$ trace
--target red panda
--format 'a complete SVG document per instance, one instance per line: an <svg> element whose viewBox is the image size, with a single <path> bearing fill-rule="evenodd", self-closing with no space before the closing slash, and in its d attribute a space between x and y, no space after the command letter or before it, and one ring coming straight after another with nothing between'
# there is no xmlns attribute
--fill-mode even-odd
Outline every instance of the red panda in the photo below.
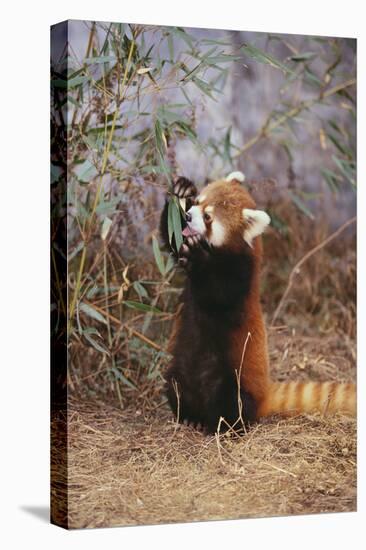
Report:
<svg viewBox="0 0 366 550"><path fill-rule="evenodd" d="M257 209L254 200L241 184L245 177L239 172L234 172L225 179L210 183L198 194L196 187L190 180L181 177L175 182L173 192L180 199L184 199L186 213L182 220L184 241L178 252L169 243L167 224L168 201L167 200L161 218L160 228L163 239L175 255L178 263L187 273L180 310L171 337L170 348L173 358L166 372L166 389L169 403L178 420L203 427L206 432L214 433L222 417L221 426L237 426L239 421L246 426L263 417L277 413L288 415L315 412L340 412L356 415L356 392L354 384L331 382L275 382L270 379L266 332L260 301L260 276L262 257L262 234L271 221L266 212Z"/></svg>

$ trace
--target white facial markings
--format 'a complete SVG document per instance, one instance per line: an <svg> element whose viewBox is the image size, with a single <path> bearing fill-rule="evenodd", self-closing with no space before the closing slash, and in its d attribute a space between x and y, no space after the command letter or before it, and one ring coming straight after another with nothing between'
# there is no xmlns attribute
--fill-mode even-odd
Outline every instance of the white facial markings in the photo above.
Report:
<svg viewBox="0 0 366 550"><path fill-rule="evenodd" d="M224 226L217 220L213 220L212 224L211 225L211 233L209 239L208 239L210 243L214 246L219 247L223 245L225 241L226 237L226 231Z"/></svg>
<svg viewBox="0 0 366 550"><path fill-rule="evenodd" d="M189 228L191 229L195 232L201 235L204 235L206 231L206 225L205 225L201 209L199 206L195 205L190 208L187 213L191 218L191 219L188 223Z"/></svg>
<svg viewBox="0 0 366 550"><path fill-rule="evenodd" d="M214 207L210 205L209 205L205 207L204 212L208 214L212 214L214 210Z"/></svg>
<svg viewBox="0 0 366 550"><path fill-rule="evenodd" d="M236 180L240 182L241 183L243 183L245 179L245 175L240 171L235 171L231 173L226 177L226 181L230 182L231 181Z"/></svg>
<svg viewBox="0 0 366 550"><path fill-rule="evenodd" d="M206 196L204 193L203 195L199 195L197 198L197 202L200 203L204 202L206 198Z"/></svg>
<svg viewBox="0 0 366 550"><path fill-rule="evenodd" d="M243 217L248 226L245 230L243 237L246 242L252 247L252 242L254 238L263 233L263 232L269 224L271 220L269 216L266 212L260 210L248 209L243 209L242 214Z"/></svg>

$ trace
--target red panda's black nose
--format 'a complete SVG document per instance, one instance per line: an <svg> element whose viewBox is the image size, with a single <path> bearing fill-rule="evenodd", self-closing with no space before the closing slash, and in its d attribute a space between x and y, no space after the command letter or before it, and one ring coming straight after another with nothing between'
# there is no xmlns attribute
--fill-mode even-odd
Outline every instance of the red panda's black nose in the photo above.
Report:
<svg viewBox="0 0 366 550"><path fill-rule="evenodd" d="M187 222L191 222L192 220L192 218L191 213L190 215L187 211L186 216L186 220Z"/></svg>

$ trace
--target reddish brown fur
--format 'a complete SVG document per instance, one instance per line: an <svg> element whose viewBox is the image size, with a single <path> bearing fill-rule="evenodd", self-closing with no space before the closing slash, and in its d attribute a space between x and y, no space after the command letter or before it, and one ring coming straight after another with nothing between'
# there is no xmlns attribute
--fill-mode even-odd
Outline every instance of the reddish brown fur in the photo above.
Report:
<svg viewBox="0 0 366 550"><path fill-rule="evenodd" d="M261 308L259 287L262 256L262 241L260 236L255 238L250 252L254 259L254 274L250 293L243 304L243 321L241 326L232 333L231 344L232 365L240 375L241 386L254 397L257 403L257 417L278 413L286 415L317 411L324 413L340 411L352 415L356 415L356 392L354 384L347 384L311 382L284 383L272 382L269 375L269 364L267 346L267 336ZM207 185L199 195L205 199L198 202L203 210L209 205L214 207L214 215L225 227L227 234L224 247L235 252L240 252L245 244L243 238L245 223L241 213L244 208L256 209L255 202L246 190L236 181L229 182L221 180Z"/></svg>
<svg viewBox="0 0 366 550"><path fill-rule="evenodd" d="M243 234L246 226L241 213L244 208L255 209L255 201L236 179L230 182L223 180L219 180L209 184L201 191L200 195L205 197L204 201L199 203L203 211L208 206L214 206L214 215L226 228L228 235L225 246L235 252L240 251L243 247ZM257 255L260 264L262 251L260 239L258 239L253 253Z"/></svg>
<svg viewBox="0 0 366 550"><path fill-rule="evenodd" d="M267 396L269 385L267 338L260 302L260 271L262 259L262 239L258 236L254 241L251 253L255 260L255 265L250 297L246 298L244 306L245 310L244 322L232 335L232 363L240 374L242 386L260 402ZM203 209L209 205L213 206L215 215L224 225L229 235L225 246L235 251L240 251L243 247L243 236L245 228L245 223L241 213L243 209L255 209L256 205L253 199L237 180L229 182L220 180L207 185L199 195L206 198L201 204Z"/></svg>
<svg viewBox="0 0 366 550"><path fill-rule="evenodd" d="M279 413L286 416L304 413L311 413L316 411L323 414L340 412L352 416L356 416L356 390L355 385L351 383L329 382L270 382L267 395L261 402L258 411L258 417L265 416Z"/></svg>

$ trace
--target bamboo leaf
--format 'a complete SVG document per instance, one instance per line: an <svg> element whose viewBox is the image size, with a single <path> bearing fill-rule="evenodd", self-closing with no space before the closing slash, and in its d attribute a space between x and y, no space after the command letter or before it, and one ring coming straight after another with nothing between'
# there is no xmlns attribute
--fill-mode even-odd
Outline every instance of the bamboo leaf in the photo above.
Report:
<svg viewBox="0 0 366 550"><path fill-rule="evenodd" d="M224 157L226 160L230 165L232 164L231 153L231 133L232 127L230 126L227 131L224 140Z"/></svg>
<svg viewBox="0 0 366 550"><path fill-rule="evenodd" d="M115 367L113 365L110 370L111 370L117 379L122 382L126 385L132 389L137 389L135 385L127 378L123 375L124 374Z"/></svg>
<svg viewBox="0 0 366 550"><path fill-rule="evenodd" d="M77 175L78 180L84 183L89 183L97 174L98 173L94 165L87 159L87 160L76 166L75 171L76 177Z"/></svg>
<svg viewBox="0 0 366 550"><path fill-rule="evenodd" d="M314 85L319 86L323 83L322 82L316 75L316 74L307 67L304 72L305 78L305 79L308 83Z"/></svg>
<svg viewBox="0 0 366 550"><path fill-rule="evenodd" d="M123 304L130 308L147 312L162 313L162 311L155 307L150 305L139 302L128 300L127 301L123 301Z"/></svg>
<svg viewBox="0 0 366 550"><path fill-rule="evenodd" d="M196 132L192 129L190 125L185 122L181 120L180 120L175 123L175 124L193 143L198 144L198 141Z"/></svg>
<svg viewBox="0 0 366 550"><path fill-rule="evenodd" d="M237 61L242 61L243 57L238 55L222 54L214 56L211 56L205 59L205 63L209 65L216 65L216 64L232 62Z"/></svg>
<svg viewBox="0 0 366 550"><path fill-rule="evenodd" d="M188 46L193 50L194 48L194 38L186 32L184 28L178 27L176 27L171 30L175 34L184 41L185 41Z"/></svg>
<svg viewBox="0 0 366 550"><path fill-rule="evenodd" d="M108 355L110 355L110 353L106 347L101 343L97 342L91 335L85 332L85 329L83 332L83 335L96 350Z"/></svg>
<svg viewBox="0 0 366 550"><path fill-rule="evenodd" d="M173 209L173 199L170 199L168 206L168 233L169 243L171 244L174 230L173 225L173 213L172 215Z"/></svg>
<svg viewBox="0 0 366 550"><path fill-rule="evenodd" d="M345 161L339 158L334 155L332 155L332 159L336 164L339 169L353 187L356 187L355 166L354 162L349 161Z"/></svg>
<svg viewBox="0 0 366 550"><path fill-rule="evenodd" d="M274 212L272 210L268 210L271 220L271 226L272 226L282 234L285 236L289 234L289 229L287 223L280 217Z"/></svg>
<svg viewBox="0 0 366 550"><path fill-rule="evenodd" d="M165 270L165 275L169 273L174 266L174 259L172 255L169 255L166 263Z"/></svg>
<svg viewBox="0 0 366 550"><path fill-rule="evenodd" d="M100 338L102 338L102 337L99 331L94 327L85 327L83 330L83 334L91 334L96 335Z"/></svg>
<svg viewBox="0 0 366 550"><path fill-rule="evenodd" d="M289 59L296 62L300 62L309 60L314 58L318 55L316 53L312 52L303 52L305 53L294 55L289 57Z"/></svg>
<svg viewBox="0 0 366 550"><path fill-rule="evenodd" d="M171 183L170 172L169 168L166 164L164 154L166 146L166 139L158 117L155 122L154 129L156 147L158 152L159 162L162 171L167 178L169 183Z"/></svg>
<svg viewBox="0 0 366 550"><path fill-rule="evenodd" d="M327 169L322 169L321 172L328 185L333 193L335 193L339 191L339 176L333 172Z"/></svg>
<svg viewBox="0 0 366 550"><path fill-rule="evenodd" d="M84 241L80 241L70 253L68 253L67 258L67 260L68 262L72 260L84 247Z"/></svg>
<svg viewBox="0 0 366 550"><path fill-rule="evenodd" d="M155 261L160 272L164 277L165 271L165 267L164 262L159 246L158 242L155 236L153 234L152 240L152 244Z"/></svg>
<svg viewBox="0 0 366 550"><path fill-rule="evenodd" d="M148 293L145 288L139 281L135 281L133 284L133 286L136 291L139 295L139 296L143 298L147 298L149 297Z"/></svg>
<svg viewBox="0 0 366 550"><path fill-rule="evenodd" d="M110 218L106 217L103 222L101 232L101 237L103 241L105 241L109 232L110 228L112 224L112 220Z"/></svg>
<svg viewBox="0 0 366 550"><path fill-rule="evenodd" d="M57 166L52 163L51 164L51 184L52 184L56 183L59 179L60 175L61 175L62 171L61 167Z"/></svg>
<svg viewBox="0 0 366 550"><path fill-rule="evenodd" d="M99 289L97 284L94 284L88 291L86 295L87 299L90 300L99 292Z"/></svg>
<svg viewBox="0 0 366 550"><path fill-rule="evenodd" d="M87 76L77 76L77 77L69 79L70 80L61 79L57 79L51 80L51 85L54 87L62 88L67 89L74 88L83 84L89 81L91 77Z"/></svg>
<svg viewBox="0 0 366 550"><path fill-rule="evenodd" d="M290 191L289 193L292 201L302 213L312 220L316 219L315 218L313 214L301 199L296 195L292 192Z"/></svg>
<svg viewBox="0 0 366 550"><path fill-rule="evenodd" d="M164 155L164 142L162 136L163 132L160 121L158 118L155 122L154 130L156 146L161 157L165 156Z"/></svg>
<svg viewBox="0 0 366 550"><path fill-rule="evenodd" d="M158 119L162 121L169 124L172 124L178 121L182 121L183 120L181 115L177 113L166 108L167 107L163 105L158 108Z"/></svg>
<svg viewBox="0 0 366 550"><path fill-rule="evenodd" d="M333 120L328 120L328 124L338 133L344 137L348 136L347 135L345 132L345 130L341 129L337 123Z"/></svg>
<svg viewBox="0 0 366 550"><path fill-rule="evenodd" d="M241 48L248 56L252 58L261 63L267 64L273 67L281 70L286 73L293 74L293 71L284 64L269 54L249 44L244 44Z"/></svg>
<svg viewBox="0 0 366 550"><path fill-rule="evenodd" d="M212 99L216 101L211 92L212 92L212 89L208 83L199 78L195 76L192 78L192 82L194 82L199 89L209 97Z"/></svg>
<svg viewBox="0 0 366 550"><path fill-rule="evenodd" d="M179 206L175 200L173 200L172 203L172 217L173 231L177 250L181 249L180 248L183 243L182 232L181 217L180 210Z"/></svg>
<svg viewBox="0 0 366 550"><path fill-rule="evenodd" d="M340 142L340 140L334 134L328 133L326 134L328 138L342 154L350 158L352 158L353 153L351 149L345 144Z"/></svg>
<svg viewBox="0 0 366 550"><path fill-rule="evenodd" d="M69 80L70 80L84 72L84 68L82 67L78 69L73 71L69 70L67 76ZM67 63L71 65L72 64L72 58L68 57L67 62ZM70 68L71 70L71 66L70 65Z"/></svg>
<svg viewBox="0 0 366 550"><path fill-rule="evenodd" d="M117 196L107 201L102 200L98 205L95 211L99 215L109 215L107 214L113 215L116 210L117 205L121 202L121 196Z"/></svg>
<svg viewBox="0 0 366 550"><path fill-rule="evenodd" d="M111 62L111 63L115 63L118 61L116 57L115 56L111 56L105 55L106 56L93 57L85 58L85 63L89 65L90 64L97 64Z"/></svg>
<svg viewBox="0 0 366 550"><path fill-rule="evenodd" d="M169 33L167 39L169 52L170 60L172 63L174 59L174 43L173 38L171 33Z"/></svg>
<svg viewBox="0 0 366 550"><path fill-rule="evenodd" d="M181 80L185 82L187 82L193 79L194 76L198 73L200 68L203 66L203 61L201 60L197 65L184 76Z"/></svg>
<svg viewBox="0 0 366 550"><path fill-rule="evenodd" d="M141 68L136 71L138 75L143 75L147 73L148 73L154 69L151 67L144 67L142 68Z"/></svg>
<svg viewBox="0 0 366 550"><path fill-rule="evenodd" d="M218 40L210 39L203 39L199 42L202 44L211 45L232 46L232 43Z"/></svg>
<svg viewBox="0 0 366 550"><path fill-rule="evenodd" d="M189 97L183 86L182 86L179 88L180 90L183 94L188 103L192 106L193 106L193 102L192 101Z"/></svg>
<svg viewBox="0 0 366 550"><path fill-rule="evenodd" d="M72 104L78 108L81 108L81 104L74 98L70 95L68 95L67 98L68 101Z"/></svg>
<svg viewBox="0 0 366 550"><path fill-rule="evenodd" d="M105 324L107 324L106 320L100 312L96 310L90 305L83 302L79 305L79 309L85 313L87 315L95 320L96 320Z"/></svg>

